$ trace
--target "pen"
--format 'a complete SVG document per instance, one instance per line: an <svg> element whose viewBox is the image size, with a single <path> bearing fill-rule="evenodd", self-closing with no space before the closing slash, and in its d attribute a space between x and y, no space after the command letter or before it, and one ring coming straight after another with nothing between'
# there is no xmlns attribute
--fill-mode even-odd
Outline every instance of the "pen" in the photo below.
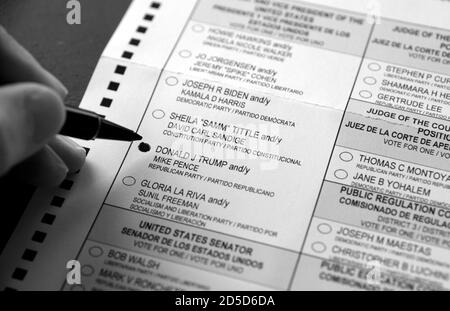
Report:
<svg viewBox="0 0 450 311"><path fill-rule="evenodd" d="M66 120L59 134L72 137L86 140L103 139L126 141L133 141L140 140L143 138L132 130L126 128L105 119L105 116L97 114L97 113L79 108L71 107L66 106Z"/></svg>

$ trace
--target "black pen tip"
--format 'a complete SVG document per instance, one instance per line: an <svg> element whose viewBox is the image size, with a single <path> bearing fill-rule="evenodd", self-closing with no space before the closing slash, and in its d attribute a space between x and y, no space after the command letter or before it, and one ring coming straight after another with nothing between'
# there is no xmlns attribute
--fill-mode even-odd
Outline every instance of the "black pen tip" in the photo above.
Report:
<svg viewBox="0 0 450 311"><path fill-rule="evenodd" d="M125 141L135 141L142 140L142 136L141 136L132 130L126 128L111 122L103 119L97 138L106 139L118 140Z"/></svg>
<svg viewBox="0 0 450 311"><path fill-rule="evenodd" d="M139 141L143 139L144 138L140 135L134 132L132 136L132 141Z"/></svg>
<svg viewBox="0 0 450 311"><path fill-rule="evenodd" d="M142 140L142 136L131 130L126 130L122 128L120 131L120 135L118 132L115 136L115 139L125 141L138 141Z"/></svg>

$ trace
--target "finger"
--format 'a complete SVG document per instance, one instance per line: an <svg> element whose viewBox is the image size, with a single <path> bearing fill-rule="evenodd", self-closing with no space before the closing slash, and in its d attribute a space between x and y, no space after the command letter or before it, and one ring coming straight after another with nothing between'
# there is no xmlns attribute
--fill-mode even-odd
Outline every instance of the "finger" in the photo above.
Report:
<svg viewBox="0 0 450 311"><path fill-rule="evenodd" d="M60 130L65 118L65 109L63 105L62 100L55 92L48 88L41 85L27 83L0 87L0 176L8 171L14 166L38 151Z"/></svg>
<svg viewBox="0 0 450 311"><path fill-rule="evenodd" d="M65 178L69 170L63 160L49 146L45 146L43 149L32 156L22 163L17 166L11 171L10 176L13 178L32 185L43 187L51 187L59 185Z"/></svg>
<svg viewBox="0 0 450 311"><path fill-rule="evenodd" d="M58 155L65 163L68 168L69 172L72 173L78 171L83 165L85 161L86 157L86 153L85 149L80 146L70 139L66 137L62 136L57 136L49 142L49 145Z"/></svg>
<svg viewBox="0 0 450 311"><path fill-rule="evenodd" d="M60 81L41 66L28 51L24 48L13 38L8 34L4 28L0 26L0 68L2 68L0 75L0 82L5 83L28 82L34 82L43 84L55 90L62 98L66 97L68 92L64 85Z"/></svg>

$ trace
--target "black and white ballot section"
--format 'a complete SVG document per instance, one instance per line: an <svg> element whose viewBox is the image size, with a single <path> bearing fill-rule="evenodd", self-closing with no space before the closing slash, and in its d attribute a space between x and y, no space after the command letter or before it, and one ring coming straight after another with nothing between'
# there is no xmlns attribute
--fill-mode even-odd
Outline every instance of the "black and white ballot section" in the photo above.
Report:
<svg viewBox="0 0 450 311"><path fill-rule="evenodd" d="M181 57L172 57L166 68L175 72L179 70L202 78L218 80L240 87L255 89L283 97L299 100L317 105L343 110L351 91L371 27L364 15L309 4L286 1L280 2L236 1L200 0L180 42L177 51ZM322 12L315 16L302 19L302 25L297 25L297 14L307 10Z"/></svg>
<svg viewBox="0 0 450 311"><path fill-rule="evenodd" d="M101 258L107 265L93 272L89 283L94 288L112 289L124 287L145 289L146 285L190 289L200 286L208 289L245 288L243 284L248 283L247 289L287 289L298 258L298 241L304 238L308 220L318 193L311 190L311 184L319 185L321 181L320 172L325 173L325 163L334 141L333 132L339 123L341 114L332 109L303 105L263 93L253 92L170 72L163 72L138 133L144 137L144 142L132 145L90 234L82 252L83 264L98 266L98 260L89 254L93 243L106 251ZM144 262L157 260L162 269L149 269L144 281L133 277L128 285L128 272L140 268L141 262L133 262L137 253ZM179 275L164 266L187 266L198 284L192 287L178 279ZM206 277L203 282L195 278L198 273L220 275L240 281L222 283ZM318 118L327 118L326 124L316 123ZM314 136L306 134L312 129L316 132Z"/></svg>
<svg viewBox="0 0 450 311"><path fill-rule="evenodd" d="M334 289L405 290L448 290L450 286L450 150L450 31L446 29L383 19L375 26L343 120L302 253L294 286L303 289L320 289L326 284Z"/></svg>

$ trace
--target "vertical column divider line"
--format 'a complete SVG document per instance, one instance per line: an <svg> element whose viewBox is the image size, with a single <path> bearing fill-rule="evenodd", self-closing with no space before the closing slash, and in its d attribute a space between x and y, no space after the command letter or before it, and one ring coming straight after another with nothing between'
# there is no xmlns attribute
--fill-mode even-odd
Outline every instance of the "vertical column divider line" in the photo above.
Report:
<svg viewBox="0 0 450 311"><path fill-rule="evenodd" d="M306 234L303 240L299 251L297 260L287 289L291 290L298 268L299 264L306 242L318 203L322 193L323 188L329 168L336 146L337 141L342 127L343 121L346 115L347 109L352 97L353 92L361 70L373 33L375 26L375 20L370 29L367 40L358 68L348 99L344 110L342 116L340 123L333 146L325 172L323 177L322 182L316 201L306 232Z"/></svg>

